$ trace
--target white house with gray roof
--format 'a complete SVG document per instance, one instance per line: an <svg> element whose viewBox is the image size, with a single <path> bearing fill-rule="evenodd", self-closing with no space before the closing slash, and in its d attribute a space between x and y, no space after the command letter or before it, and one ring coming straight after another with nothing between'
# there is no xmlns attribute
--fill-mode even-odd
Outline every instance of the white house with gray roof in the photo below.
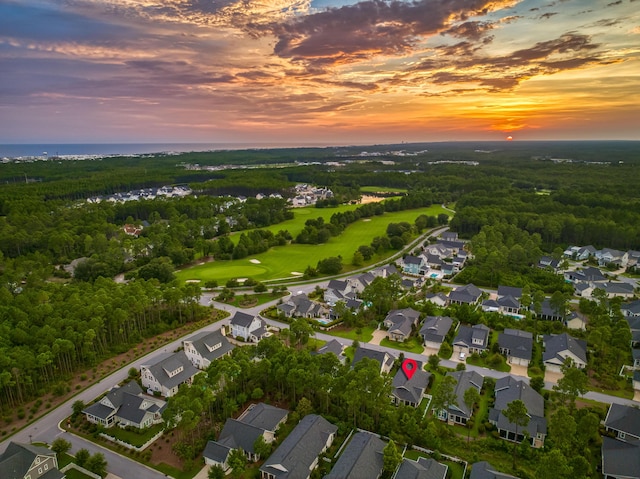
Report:
<svg viewBox="0 0 640 479"><path fill-rule="evenodd" d="M267 325L258 315L254 316L240 311L236 311L229 324L231 329L231 335L235 338L241 338L245 341L252 342L258 342L269 334L267 330Z"/></svg>
<svg viewBox="0 0 640 479"><path fill-rule="evenodd" d="M114 387L97 402L84 408L82 412L89 422L102 425L107 428L117 425L135 427L141 429L162 422L161 414L167 404L160 399L144 395L142 390L136 381L131 381L122 387Z"/></svg>
<svg viewBox="0 0 640 479"><path fill-rule="evenodd" d="M522 442L525 437L523 433L527 432L532 446L538 448L543 447L547 432L547 423L544 413L544 398L526 383L511 376L506 376L496 381L495 390L495 401L494 406L489 412L489 422L496 426L501 438L516 442ZM529 419L527 426L521 426L517 427L502 414L503 410L507 409L508 404L516 400L521 400L525 405ZM516 438L516 428L518 433Z"/></svg>
<svg viewBox="0 0 640 479"><path fill-rule="evenodd" d="M234 347L229 341L223 333L224 329L222 328L217 330L201 332L189 338L182 341L184 351L187 357L195 367L202 370L206 369L215 360L230 354Z"/></svg>
<svg viewBox="0 0 640 479"><path fill-rule="evenodd" d="M563 365L567 359L572 359L574 367L581 369L586 368L587 364L586 341L573 338L566 333L555 335L547 335L543 336L543 345L545 349L543 355L543 362L547 371L560 373Z"/></svg>
<svg viewBox="0 0 640 479"><path fill-rule="evenodd" d="M308 479L318 463L319 456L327 450L334 441L338 428L319 415L311 414L304 417L273 453L265 461L260 469L261 479Z"/></svg>
<svg viewBox="0 0 640 479"><path fill-rule="evenodd" d="M192 363L183 350L176 353L164 353L157 356L147 363L141 365L141 378L142 386L150 392L156 392L165 397L169 397L176 394L181 384L191 384L194 376L200 372Z"/></svg>
<svg viewBox="0 0 640 479"><path fill-rule="evenodd" d="M412 332L413 328L417 326L419 320L420 312L417 311L411 308L404 308L406 309L394 310L389 311L383 323L388 330L388 339L395 341L403 341L409 338Z"/></svg>
<svg viewBox="0 0 640 479"><path fill-rule="evenodd" d="M380 370L380 374L384 373L389 374L395 360L395 357L384 351L380 351L364 347L361 344L355 351L351 366L353 368L364 358L374 360L379 364Z"/></svg>
<svg viewBox="0 0 640 479"><path fill-rule="evenodd" d="M376 435L363 431L354 434L333 467L328 475L325 475L323 479L377 479L382 475L383 465L383 449L387 444Z"/></svg>
<svg viewBox="0 0 640 479"><path fill-rule="evenodd" d="M5 479L63 479L67 476L58 470L58 465L57 456L55 452L45 447L19 443L11 441L8 445L6 449L0 456L0 478Z"/></svg>
<svg viewBox="0 0 640 479"><path fill-rule="evenodd" d="M462 353L466 355L485 351L488 347L490 333L490 329L486 325L478 324L471 327L467 326L460 326L453 342L453 352L456 357Z"/></svg>

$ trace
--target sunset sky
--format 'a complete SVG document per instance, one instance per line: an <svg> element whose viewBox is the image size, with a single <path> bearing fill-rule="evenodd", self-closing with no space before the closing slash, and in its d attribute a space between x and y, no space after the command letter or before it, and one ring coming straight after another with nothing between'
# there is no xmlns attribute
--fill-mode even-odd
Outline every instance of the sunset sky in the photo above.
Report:
<svg viewBox="0 0 640 479"><path fill-rule="evenodd" d="M0 0L0 143L241 142L268 142L341 144L460 140L603 139L640 139L640 0L597 1L429 0L399 1L364 0Z"/></svg>

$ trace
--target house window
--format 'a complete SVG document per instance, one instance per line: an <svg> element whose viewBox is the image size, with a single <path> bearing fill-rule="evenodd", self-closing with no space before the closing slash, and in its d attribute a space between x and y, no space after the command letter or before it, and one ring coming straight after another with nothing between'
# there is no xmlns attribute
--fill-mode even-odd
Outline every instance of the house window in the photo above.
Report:
<svg viewBox="0 0 640 479"><path fill-rule="evenodd" d="M47 471L48 469L48 464L44 464L44 470Z"/></svg>
<svg viewBox="0 0 640 479"><path fill-rule="evenodd" d="M625 433L623 432L619 432L618 434L618 438L623 439L626 437Z"/></svg>
<svg viewBox="0 0 640 479"><path fill-rule="evenodd" d="M42 468L38 468L38 474L42 474Z"/></svg>

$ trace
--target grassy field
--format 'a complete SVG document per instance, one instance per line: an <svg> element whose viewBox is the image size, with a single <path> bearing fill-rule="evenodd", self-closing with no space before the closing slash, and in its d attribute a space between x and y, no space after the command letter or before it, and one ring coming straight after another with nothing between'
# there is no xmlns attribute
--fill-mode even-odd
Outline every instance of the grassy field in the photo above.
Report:
<svg viewBox="0 0 640 479"><path fill-rule="evenodd" d="M406 342L401 342L389 340L388 338L383 338L380 343L381 346L387 347L399 350L404 351L420 354L423 352L424 348L423 344L415 337Z"/></svg>
<svg viewBox="0 0 640 479"><path fill-rule="evenodd" d="M288 278L303 273L307 266L315 267L319 260L329 257L342 256L345 267L349 267L354 251L361 245L368 245L374 237L384 235L389 223L407 222L413 223L420 214L434 216L447 211L438 205L429 207L385 214L368 219L361 220L348 226L342 234L321 245L295 244L275 247L264 253L239 260L213 262L195 266L175 273L180 281L194 280L207 281L216 279L220 285L233 278L251 278L261 281ZM349 207L341 207L336 209L302 208L294 210L295 218L271 227L274 233L285 228L295 237L303 227L306 220L326 215L327 219L336 211L343 211ZM372 262L379 261L385 258L374 258Z"/></svg>
<svg viewBox="0 0 640 479"><path fill-rule="evenodd" d="M394 188L374 186L364 186L359 189L363 193L406 193L408 190L401 188Z"/></svg>

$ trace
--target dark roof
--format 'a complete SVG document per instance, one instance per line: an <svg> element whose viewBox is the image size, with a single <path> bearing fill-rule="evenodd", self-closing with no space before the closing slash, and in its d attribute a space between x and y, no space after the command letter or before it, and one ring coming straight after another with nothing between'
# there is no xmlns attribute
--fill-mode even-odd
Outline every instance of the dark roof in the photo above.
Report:
<svg viewBox="0 0 640 479"><path fill-rule="evenodd" d="M623 311L628 311L630 315L640 315L640 300L636 300L629 303L622 304L620 308Z"/></svg>
<svg viewBox="0 0 640 479"><path fill-rule="evenodd" d="M473 303L477 301L480 296L481 296L482 292L479 288L472 284L465 285L467 286L460 287L453 291L449 292L449 298L451 301L455 301L463 303Z"/></svg>
<svg viewBox="0 0 640 479"><path fill-rule="evenodd" d="M205 331L197 334L187 339L186 341L191 342L193 346L200 355L210 361L212 361L221 357L230 352L234 347L229 341L225 335L223 335L220 329L213 331Z"/></svg>
<svg viewBox="0 0 640 479"><path fill-rule="evenodd" d="M474 463L471 467L471 474L469 479L518 479L517 477L504 473L496 471L493 466L489 463L485 461Z"/></svg>
<svg viewBox="0 0 640 479"><path fill-rule="evenodd" d="M472 347L480 349L485 349L487 348L490 329L486 326L482 324L478 324L471 327L467 326L460 326L456 337L454 340L454 344L458 343L462 343L469 347ZM482 340L482 345L472 343L474 338Z"/></svg>
<svg viewBox="0 0 640 479"><path fill-rule="evenodd" d="M208 441L204 451L203 452L204 457L212 460L221 464L225 463L231 450L231 448L218 443L214 441Z"/></svg>
<svg viewBox="0 0 640 479"><path fill-rule="evenodd" d="M163 354L155 358L155 362L147 365L148 369L162 386L170 389L185 382L200 371L190 362L183 350L177 353L171 353ZM184 369L170 378L168 371L174 371L180 367Z"/></svg>
<svg viewBox="0 0 640 479"><path fill-rule="evenodd" d="M521 298L522 296L522 288L517 287L505 286L498 286L497 294L499 297L510 296L514 297L515 298Z"/></svg>
<svg viewBox="0 0 640 479"><path fill-rule="evenodd" d="M640 478L640 441L627 442L621 441L606 436L602 436L602 473L606 476L633 479Z"/></svg>
<svg viewBox="0 0 640 479"><path fill-rule="evenodd" d="M95 417L105 420L116 413L117 409L112 408L99 402L86 406L82 411L83 414L88 414Z"/></svg>
<svg viewBox="0 0 640 479"><path fill-rule="evenodd" d="M545 335L543 339L545 343L545 350L543 354L543 362L545 362L556 358L562 361L562 359L559 355L559 353L568 350L585 363L587 362L586 351L586 342L582 340L576 339L570 336L566 333L555 335Z"/></svg>
<svg viewBox="0 0 640 479"><path fill-rule="evenodd" d="M497 423L499 429L515 432L517 426L511 422L501 413L509 406L507 405L515 400L521 400L525 405L528 415L530 419L528 425L524 427L520 426L519 431L527 430L532 438L538 433L546 434L547 430L547 424L544 414L544 398L527 384L523 381L517 380L511 376L506 376L496 381L495 392L495 400L494 407L490 412L490 419Z"/></svg>
<svg viewBox="0 0 640 479"><path fill-rule="evenodd" d="M423 258L410 255L406 255L403 259L404 264L412 264L419 265L422 263L422 259Z"/></svg>
<svg viewBox="0 0 640 479"><path fill-rule="evenodd" d="M339 356L343 353L344 347L337 339L333 339L317 350L318 354L331 353L336 354L334 355Z"/></svg>
<svg viewBox="0 0 640 479"><path fill-rule="evenodd" d="M394 476L394 479L445 479L448 467L445 465L439 463L433 459L421 457L416 461L407 459L403 459Z"/></svg>
<svg viewBox="0 0 640 479"><path fill-rule="evenodd" d="M381 370L385 365L390 366L389 362L393 362L394 358L390 354L385 352L367 348L361 345L356 349L354 353L354 357L351 366L352 368L361 360L365 357L377 361L380 365Z"/></svg>
<svg viewBox="0 0 640 479"><path fill-rule="evenodd" d="M368 432L357 432L353 436L328 475L324 476L324 479L375 479L381 476L383 466L383 450L386 444L380 438Z"/></svg>
<svg viewBox="0 0 640 479"><path fill-rule="evenodd" d="M254 316L237 310L230 322L230 324L237 325L241 327L249 327L256 316Z"/></svg>
<svg viewBox="0 0 640 479"><path fill-rule="evenodd" d="M612 404L605 419L605 426L612 429L640 438L640 409L628 406L616 404Z"/></svg>
<svg viewBox="0 0 640 479"><path fill-rule="evenodd" d="M417 404L419 403L426 388L427 388L431 374L422 369L422 364L418 362L418 367L409 380L402 367L398 370L393 379L392 385L393 387L393 395L402 400Z"/></svg>
<svg viewBox="0 0 640 479"><path fill-rule="evenodd" d="M341 292L347 289L348 285L347 281L339 280L331 279L327 285L327 289L330 289L335 290Z"/></svg>
<svg viewBox="0 0 640 479"><path fill-rule="evenodd" d="M423 337L425 341L430 341L442 343L451 328L453 322L452 318L445 316L427 316L420 331L420 333Z"/></svg>
<svg viewBox="0 0 640 479"><path fill-rule="evenodd" d="M532 333L524 331L512 329L505 329L504 332L499 334L498 341L500 348L504 348L510 350L509 355L513 357L529 360L531 360L533 348L533 337Z"/></svg>
<svg viewBox="0 0 640 479"><path fill-rule="evenodd" d="M466 405L464 401L464 394L469 388L474 387L480 392L484 379L480 374L474 371L457 371L455 372L448 372L446 376L452 376L456 379L457 383L455 387L456 400L457 404L449 407L449 409L456 409L455 413L459 416L461 412L465 417L470 418L472 413Z"/></svg>
<svg viewBox="0 0 640 479"><path fill-rule="evenodd" d="M257 403L248 407L245 411L238 419L243 422L268 431L275 431L279 425L288 415L289 411L263 403Z"/></svg>
<svg viewBox="0 0 640 479"><path fill-rule="evenodd" d="M249 453L253 454L255 453L254 448L255 441L264 434L264 429L248 424L232 418L228 418L225 423L218 439L218 443L233 449L241 449Z"/></svg>
<svg viewBox="0 0 640 479"><path fill-rule="evenodd" d="M37 456L41 456L56 457L56 453L47 448L33 445L14 442L10 442L5 451L0 456L0 470L2 479L23 479L29 470ZM53 469L47 475L47 479L59 479L64 477L64 474L60 473L57 469Z"/></svg>
<svg viewBox="0 0 640 479"><path fill-rule="evenodd" d="M136 396L142 394L142 390L138 383L134 379L123 386L119 387L115 387L111 389L107 395L107 399L117 408L122 405L125 400L125 395L128 394Z"/></svg>
<svg viewBox="0 0 640 479"><path fill-rule="evenodd" d="M318 415L312 414L304 417L280 445L264 463L259 470L273 475L278 479L299 479L309 477L310 467L325 447L330 437L336 435L337 427Z"/></svg>

